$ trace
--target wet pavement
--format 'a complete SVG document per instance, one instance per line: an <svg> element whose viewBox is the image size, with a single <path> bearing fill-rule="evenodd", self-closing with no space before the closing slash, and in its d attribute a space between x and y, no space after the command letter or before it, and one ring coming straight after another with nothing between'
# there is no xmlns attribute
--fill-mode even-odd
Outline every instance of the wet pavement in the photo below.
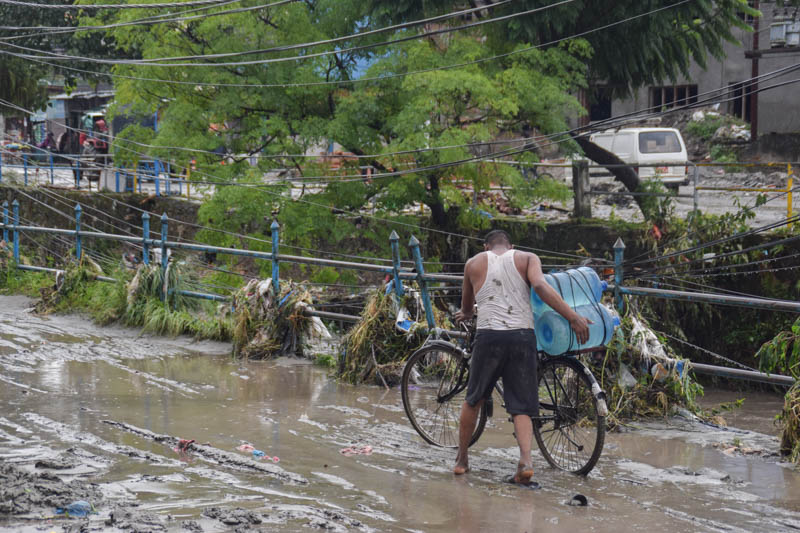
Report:
<svg viewBox="0 0 800 533"><path fill-rule="evenodd" d="M633 424L629 431L608 435L603 457L587 479L549 469L538 452L533 459L541 489L535 491L502 482L517 462L511 424L496 412L485 434L472 450L472 473L456 479L450 474L455 452L427 446L405 420L399 390L342 384L329 377L326 370L297 360L240 363L231 359L228 344L153 337L123 328L99 328L79 317L37 317L27 312L28 299L0 296L0 500L17 499L16 515L8 515L7 501L0 501L0 531L197 531L305 531L316 528L335 531L654 531L793 531L800 528L800 473L777 461L775 431L770 436L741 429L717 428L681 418ZM738 411L744 426L771 419L782 404L780 396L766 395ZM91 499L98 513L85 518L52 518L57 499ZM565 505L576 492L587 496L588 508ZM236 449L247 442L278 462ZM180 451L179 439L195 439L186 454ZM345 447L368 453L343 455Z"/></svg>

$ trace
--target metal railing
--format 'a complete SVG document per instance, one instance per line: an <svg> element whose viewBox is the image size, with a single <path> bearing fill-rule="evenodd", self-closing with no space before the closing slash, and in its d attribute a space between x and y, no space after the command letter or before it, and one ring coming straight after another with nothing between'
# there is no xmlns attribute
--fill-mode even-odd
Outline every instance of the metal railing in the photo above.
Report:
<svg viewBox="0 0 800 533"><path fill-rule="evenodd" d="M391 264L374 264L285 254L279 252L280 228L276 220L271 224L272 249L266 252L175 241L169 239L169 219L165 212L161 217L160 239L150 238L150 215L145 212L142 216L142 237L83 230L81 226L82 207L76 204L74 229L52 228L20 224L19 203L16 199L11 204L10 214L8 200L2 203L2 230L5 243L11 243L15 267L23 270L56 273L58 269L20 264L20 233L24 231L72 237L75 241L75 257L80 260L83 255L83 238L96 238L142 245L142 262L150 265L150 249L160 248L161 268L166 272L170 259L170 250L186 250L246 257L272 262L272 286L276 296L279 289L281 262L358 270L386 274L393 278L393 292L398 301L405 295L404 280L415 280L418 285L428 331L438 331L434 316L429 282L461 282L464 276L455 274L425 273L419 239L412 236L408 244L414 265L414 271L402 265L399 250L399 236L393 231L390 237L392 255ZM691 302L800 313L800 302L763 298L754 298L711 293L625 286L623 263L625 246L620 238L614 245L614 284L607 289L613 293L617 307L622 311L623 295L672 299ZM346 321L359 321L359 316L313 310L308 310L307 315ZM231 297L194 291L180 290L180 294L190 297L218 301L229 301ZM757 373L758 380L783 385L791 378ZM719 374L727 372L725 367L698 367L696 371ZM99 281L113 282L118 280L105 276L96 276ZM162 298L166 299L170 287L164 285ZM740 378L744 375L729 373L728 377Z"/></svg>

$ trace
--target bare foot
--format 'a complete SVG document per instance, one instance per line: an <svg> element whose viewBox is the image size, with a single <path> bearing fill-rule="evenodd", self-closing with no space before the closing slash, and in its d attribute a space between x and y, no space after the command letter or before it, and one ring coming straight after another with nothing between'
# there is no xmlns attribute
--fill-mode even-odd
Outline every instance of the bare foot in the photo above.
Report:
<svg viewBox="0 0 800 533"><path fill-rule="evenodd" d="M457 463L453 469L453 473L456 475L462 475L466 473L470 470L469 466L465 464Z"/></svg>
<svg viewBox="0 0 800 533"><path fill-rule="evenodd" d="M532 478L534 474L534 470L531 465L527 465L519 464L515 475L513 479L515 483L520 484L526 485L530 483Z"/></svg>
<svg viewBox="0 0 800 533"><path fill-rule="evenodd" d="M468 459L466 458L462 459L460 453L456 460L456 464L452 472L456 475L462 475L466 473L470 470L468 463Z"/></svg>

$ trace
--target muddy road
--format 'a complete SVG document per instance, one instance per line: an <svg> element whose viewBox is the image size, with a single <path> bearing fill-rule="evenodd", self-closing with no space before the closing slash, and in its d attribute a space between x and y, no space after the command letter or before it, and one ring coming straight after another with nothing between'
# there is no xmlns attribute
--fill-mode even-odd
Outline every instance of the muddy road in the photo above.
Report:
<svg viewBox="0 0 800 533"><path fill-rule="evenodd" d="M349 386L330 379L324 369L293 360L241 364L229 358L229 345L145 336L123 328L98 328L80 317L38 317L26 312L30 300L0 296L0 531L306 531L317 528L334 531L654 531L792 531L800 529L800 473L776 462L774 428L763 422L776 414L781 398L764 395L736 416L768 434L715 428L680 418L637 425L628 432L608 435L604 456L586 480L549 469L540 455L535 455L536 478L543 487L536 491L503 483L517 460L510 424L497 415L473 450L471 474L455 479L450 472L455 453L424 445L404 419L399 390ZM57 508L76 500L91 502L96 512L83 518L54 515ZM576 493L587 495L589 507L573 507L565 504ZM263 458L237 448L246 443L265 454ZM184 454L179 439L195 439Z"/></svg>

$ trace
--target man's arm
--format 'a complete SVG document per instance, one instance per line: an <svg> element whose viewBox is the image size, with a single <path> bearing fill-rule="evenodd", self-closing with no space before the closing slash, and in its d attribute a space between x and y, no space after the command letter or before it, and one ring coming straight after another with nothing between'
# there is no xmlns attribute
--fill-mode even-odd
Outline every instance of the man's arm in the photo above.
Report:
<svg viewBox="0 0 800 533"><path fill-rule="evenodd" d="M473 257L467 261L465 266L462 287L462 298L461 309L454 315L457 322L472 319L475 300L474 289L472 285L471 275L474 264Z"/></svg>
<svg viewBox="0 0 800 533"><path fill-rule="evenodd" d="M531 286L545 303L567 320L575 333L578 341L583 344L588 340L589 336L588 324L592 322L576 313L546 281L541 268L541 263L539 259L536 255L532 253L528 255L528 263L527 276Z"/></svg>

